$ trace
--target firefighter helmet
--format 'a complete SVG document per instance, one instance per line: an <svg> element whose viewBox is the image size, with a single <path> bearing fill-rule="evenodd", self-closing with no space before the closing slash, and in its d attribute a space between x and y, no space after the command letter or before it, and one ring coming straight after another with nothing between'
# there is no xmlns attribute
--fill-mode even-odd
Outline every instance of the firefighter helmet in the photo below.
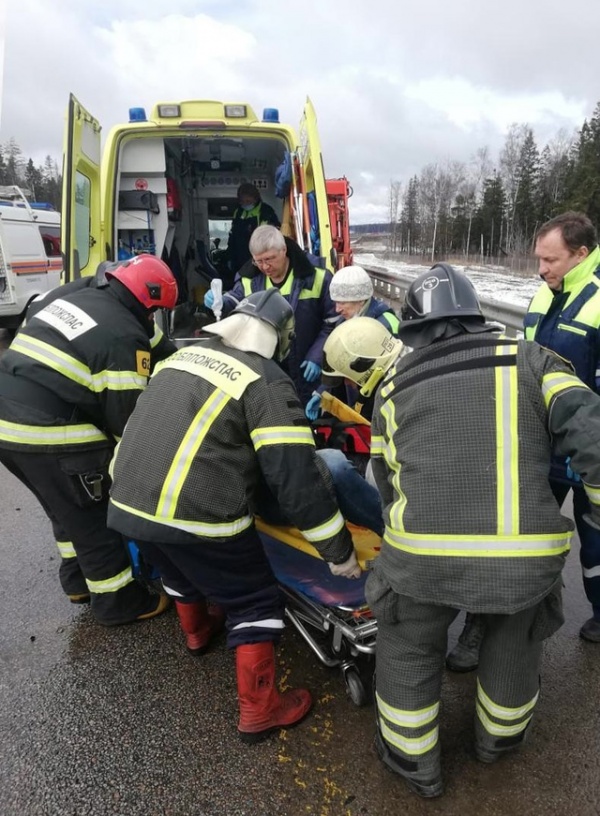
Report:
<svg viewBox="0 0 600 816"><path fill-rule="evenodd" d="M178 297L178 289L176 281L169 267L161 259L149 254L141 254L133 258L119 263L112 268L106 270L105 275L107 280L113 278L121 282L147 310L162 308L172 309L176 305Z"/></svg>
<svg viewBox="0 0 600 816"><path fill-rule="evenodd" d="M278 341L274 356L279 361L284 360L288 355L295 328L295 321L294 312L291 306L281 294L277 288L271 288L264 291L252 293L241 301L234 310L233 314L246 315L257 318L273 327L277 333Z"/></svg>
<svg viewBox="0 0 600 816"><path fill-rule="evenodd" d="M325 366L322 373L331 376L341 376L351 380L361 387L361 394L368 397L402 351L404 345L398 340L377 320L367 317L358 317L343 322L333 330L326 340L324 347Z"/></svg>
<svg viewBox="0 0 600 816"><path fill-rule="evenodd" d="M470 318L477 318L484 324L485 319L474 287L469 278L446 263L439 263L417 277L410 286L406 294L405 300L400 312L401 320L406 323L407 328L439 320Z"/></svg>

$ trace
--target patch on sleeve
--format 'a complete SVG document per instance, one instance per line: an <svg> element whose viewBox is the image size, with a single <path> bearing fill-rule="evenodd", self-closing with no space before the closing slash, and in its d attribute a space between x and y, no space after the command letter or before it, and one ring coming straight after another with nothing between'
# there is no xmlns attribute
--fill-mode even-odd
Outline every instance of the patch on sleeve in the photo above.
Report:
<svg viewBox="0 0 600 816"><path fill-rule="evenodd" d="M151 356L149 351L136 350L136 373L141 376L149 377L151 372Z"/></svg>

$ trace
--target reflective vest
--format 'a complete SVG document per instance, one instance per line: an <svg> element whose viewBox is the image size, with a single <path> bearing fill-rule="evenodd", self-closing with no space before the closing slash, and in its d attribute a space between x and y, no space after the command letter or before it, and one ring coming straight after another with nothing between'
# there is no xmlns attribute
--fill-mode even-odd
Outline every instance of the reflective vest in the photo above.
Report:
<svg viewBox="0 0 600 816"><path fill-rule="evenodd" d="M525 339L533 340L557 353L572 364L578 376L595 391L600 391L600 248L597 247L588 257L565 275L561 291L556 293L544 283L533 297L524 320Z"/></svg>

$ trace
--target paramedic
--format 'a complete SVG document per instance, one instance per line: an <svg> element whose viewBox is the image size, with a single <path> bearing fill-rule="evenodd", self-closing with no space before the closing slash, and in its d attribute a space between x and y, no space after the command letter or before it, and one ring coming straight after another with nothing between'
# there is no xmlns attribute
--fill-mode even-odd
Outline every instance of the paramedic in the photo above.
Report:
<svg viewBox="0 0 600 816"><path fill-rule="evenodd" d="M280 222L273 208L262 200L259 190L252 183L242 183L237 190L238 206L234 212L231 228L228 239L227 251L230 270L235 275L251 258L249 247L249 241L252 234L257 227L264 224L280 227Z"/></svg>
<svg viewBox="0 0 600 816"><path fill-rule="evenodd" d="M279 694L276 684L274 646L284 628L282 598L252 519L263 487L269 488L284 512L327 561L333 574L355 579L360 573L351 538L315 451L314 440L291 382L275 361L286 357L294 327L293 310L276 289L251 294L229 317L204 328L216 337L182 348L161 365L133 412L115 458L108 524L139 543L140 550L160 571L165 589L176 599L176 607L186 639L207 646L215 629L206 601L216 605L227 615L228 647L235 649L240 719L238 729L244 742L257 742L274 729L291 726L304 717L311 707L310 692L296 688ZM162 410L167 402L170 406L170 422L165 426Z"/></svg>
<svg viewBox="0 0 600 816"><path fill-rule="evenodd" d="M308 401L321 376L323 344L338 318L329 293L332 276L327 270L314 267L296 242L286 237L275 227L266 225L257 228L250 240L250 249L253 260L243 267L232 290L223 296L223 314L227 315L240 301L251 293L277 288L292 307L295 317L295 335L291 343L289 357L281 364L291 378L304 406ZM207 292L204 303L210 308L213 302L213 292Z"/></svg>
<svg viewBox="0 0 600 816"><path fill-rule="evenodd" d="M361 266L348 266L337 271L334 276L330 288L330 296L335 305L336 312L340 315L340 322L362 316L373 318L379 322L396 338L400 322L393 310L384 302L373 297L373 286L370 276ZM331 385L323 383L313 394L306 407L306 415L311 420L316 420L320 413L321 393L327 388L336 387L337 383L333 381ZM357 388L352 383L346 383L345 392L341 397L351 406L356 406L359 396ZM361 408L361 414L370 419L370 415Z"/></svg>
<svg viewBox="0 0 600 816"><path fill-rule="evenodd" d="M525 338L537 342L571 362L578 376L596 393L600 393L600 251L595 228L589 218L583 213L567 212L552 219L541 226L536 235L535 254L539 262L539 274L544 282L532 299L524 320ZM592 616L580 627L580 636L588 641L600 642L600 532L585 519L589 513L589 501L579 476L571 467L568 458L552 455L550 471L550 483L556 500L562 505L569 491L573 489L573 512L580 542L580 555L585 593L592 606ZM457 671L469 671L477 667L483 623L480 618L468 616L457 644L447 659L448 668Z"/></svg>
<svg viewBox="0 0 600 816"><path fill-rule="evenodd" d="M66 284L32 303L26 322L0 361L0 461L35 494L52 523L62 556L60 576L63 589L73 603L90 602L94 617L104 625L118 625L154 616L168 608L167 596L152 593L134 578L122 537L105 527L109 482L108 465L117 441L150 374L154 324L152 313L158 307L172 308L177 300L177 285L168 267L154 256L141 255L106 272L107 281L82 285ZM164 354L171 349L162 342Z"/></svg>
<svg viewBox="0 0 600 816"><path fill-rule="evenodd" d="M570 457L589 497L591 522L600 525L600 500L596 486L600 481L600 398L574 374L568 363L535 343L500 337L485 322L471 281L446 264L438 264L411 283L401 314L400 338L415 350L395 364L377 392L372 429L372 459L375 478L384 502L386 528L380 555L367 582L367 599L377 619L377 745L380 758L418 793L429 798L442 794L438 716L448 628L461 609L483 615L485 623L476 692L475 751L480 762L491 763L523 743L538 698L542 642L562 625L561 575L573 524L561 515L546 475L552 441L557 454ZM357 358L358 369L369 361Z"/></svg>

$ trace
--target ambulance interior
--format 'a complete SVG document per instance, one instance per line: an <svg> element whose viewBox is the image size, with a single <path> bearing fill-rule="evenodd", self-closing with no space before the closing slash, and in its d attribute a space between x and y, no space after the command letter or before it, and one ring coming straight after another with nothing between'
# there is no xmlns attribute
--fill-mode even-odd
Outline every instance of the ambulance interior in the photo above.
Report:
<svg viewBox="0 0 600 816"><path fill-rule="evenodd" d="M258 188L263 201L272 206L280 219L285 234L294 235L288 203L275 195L275 174L290 146L280 137L187 134L164 138L132 138L122 145L118 170L118 202L115 217L115 243L119 259L144 252L151 252L166 261L177 278L180 291L180 302L170 319L169 334L175 338L191 337L204 324L215 318L203 308L203 297L213 278L221 277L224 291L231 287L235 270L229 269L227 263L227 241L232 218L237 205L236 191L241 183L250 182Z"/></svg>

